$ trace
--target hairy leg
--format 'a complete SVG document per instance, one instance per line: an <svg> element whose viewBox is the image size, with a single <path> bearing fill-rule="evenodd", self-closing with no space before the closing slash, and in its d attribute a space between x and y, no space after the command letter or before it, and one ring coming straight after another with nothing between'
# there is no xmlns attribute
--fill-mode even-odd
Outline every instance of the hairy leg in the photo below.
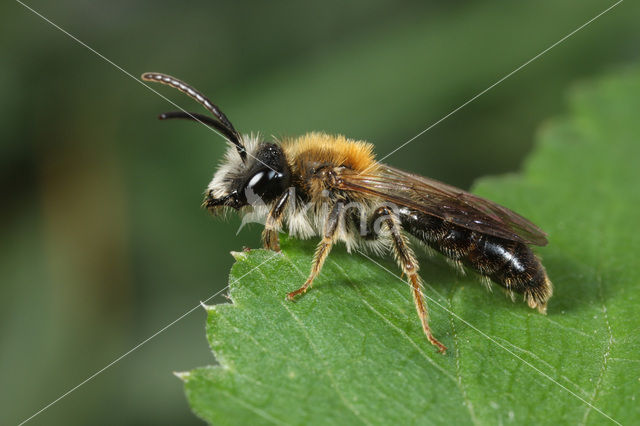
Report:
<svg viewBox="0 0 640 426"><path fill-rule="evenodd" d="M437 347L439 352L443 353L448 349L432 335L429 323L428 309L421 290L422 286L421 280L418 274L419 265L406 237L403 233L399 221L388 207L380 207L374 214L374 219L381 218L390 231L392 239L393 249L396 260L402 271L407 277L412 290L413 298L422 326L424 332L430 343Z"/></svg>
<svg viewBox="0 0 640 426"><path fill-rule="evenodd" d="M280 251L279 238L278 234L282 222L283 214L286 208L290 192L287 191L279 197L272 207L266 220L265 227L262 234L262 239L264 248L278 252Z"/></svg>
<svg viewBox="0 0 640 426"><path fill-rule="evenodd" d="M303 294L311 287L314 280L320 272L325 261L330 251L335 240L335 236L343 209L343 203L336 203L331 209L324 223L323 236L322 240L318 245L316 249L310 274L303 286L294 292L288 293L287 298L290 300L294 300L296 296Z"/></svg>

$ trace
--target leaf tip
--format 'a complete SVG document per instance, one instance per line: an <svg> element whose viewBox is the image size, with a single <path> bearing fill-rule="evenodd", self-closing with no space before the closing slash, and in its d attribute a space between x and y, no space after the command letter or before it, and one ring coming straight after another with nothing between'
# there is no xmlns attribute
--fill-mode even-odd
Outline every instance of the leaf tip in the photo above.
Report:
<svg viewBox="0 0 640 426"><path fill-rule="evenodd" d="M205 310L205 311L209 312L215 310L215 305L206 305L205 302L201 301L200 300L200 304Z"/></svg>
<svg viewBox="0 0 640 426"><path fill-rule="evenodd" d="M231 251L230 253L233 258L237 261L246 260L247 258L247 251Z"/></svg>
<svg viewBox="0 0 640 426"><path fill-rule="evenodd" d="M174 375L178 378L184 382L186 382L190 377L191 373L187 371L183 372L173 372Z"/></svg>

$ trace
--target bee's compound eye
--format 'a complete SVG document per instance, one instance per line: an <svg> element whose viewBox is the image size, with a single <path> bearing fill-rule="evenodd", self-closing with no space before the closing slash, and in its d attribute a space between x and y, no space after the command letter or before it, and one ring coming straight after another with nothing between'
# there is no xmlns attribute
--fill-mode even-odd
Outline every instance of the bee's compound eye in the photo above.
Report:
<svg viewBox="0 0 640 426"><path fill-rule="evenodd" d="M247 189L248 188L255 190L256 186L258 186L263 180L265 176L265 172L263 171L259 171L261 172L256 173L250 180L247 185Z"/></svg>
<svg viewBox="0 0 640 426"><path fill-rule="evenodd" d="M278 196L283 190L282 186L283 174L272 170L261 170L253 175L246 184L245 190L253 193L264 199L264 201L268 201Z"/></svg>

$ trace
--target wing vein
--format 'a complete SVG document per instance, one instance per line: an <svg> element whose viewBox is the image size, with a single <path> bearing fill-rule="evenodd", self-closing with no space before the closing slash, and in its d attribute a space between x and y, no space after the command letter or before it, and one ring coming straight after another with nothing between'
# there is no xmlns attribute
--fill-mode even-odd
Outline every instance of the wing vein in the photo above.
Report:
<svg viewBox="0 0 640 426"><path fill-rule="evenodd" d="M543 246L547 244L546 233L524 217L503 206L447 184L381 164L376 170L375 174L361 174L348 170L341 171L338 181L338 189L375 196L400 208L405 208L434 217L461 227L484 234L518 242Z"/></svg>

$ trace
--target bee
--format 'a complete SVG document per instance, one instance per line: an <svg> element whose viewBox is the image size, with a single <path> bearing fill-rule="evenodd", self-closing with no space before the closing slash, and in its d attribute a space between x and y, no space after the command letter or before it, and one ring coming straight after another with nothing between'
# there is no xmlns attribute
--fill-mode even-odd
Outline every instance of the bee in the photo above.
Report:
<svg viewBox="0 0 640 426"><path fill-rule="evenodd" d="M348 250L361 249L381 254L391 252L408 281L422 329L430 343L443 353L447 348L432 335L426 302L423 297L418 262L410 240L440 253L461 270L465 266L477 272L488 283L492 281L500 285L513 297L515 292L521 294L528 305L544 314L553 290L552 284L540 260L529 245L547 245L546 234L530 221L505 207L452 186L375 161L372 144L323 133L309 133L299 137L268 141L257 136L240 134L221 110L193 87L169 75L158 73L144 73L141 79L167 85L184 93L202 105L213 117L181 111L160 114L159 119L186 119L198 121L215 129L229 142L230 146L207 188L203 205L213 214L230 209L241 211L252 209L265 218L262 239L265 248L279 252L279 231L285 227L292 236L300 238L320 237L308 277L301 287L287 294L287 299L293 300L310 289L335 243L344 242Z"/></svg>

